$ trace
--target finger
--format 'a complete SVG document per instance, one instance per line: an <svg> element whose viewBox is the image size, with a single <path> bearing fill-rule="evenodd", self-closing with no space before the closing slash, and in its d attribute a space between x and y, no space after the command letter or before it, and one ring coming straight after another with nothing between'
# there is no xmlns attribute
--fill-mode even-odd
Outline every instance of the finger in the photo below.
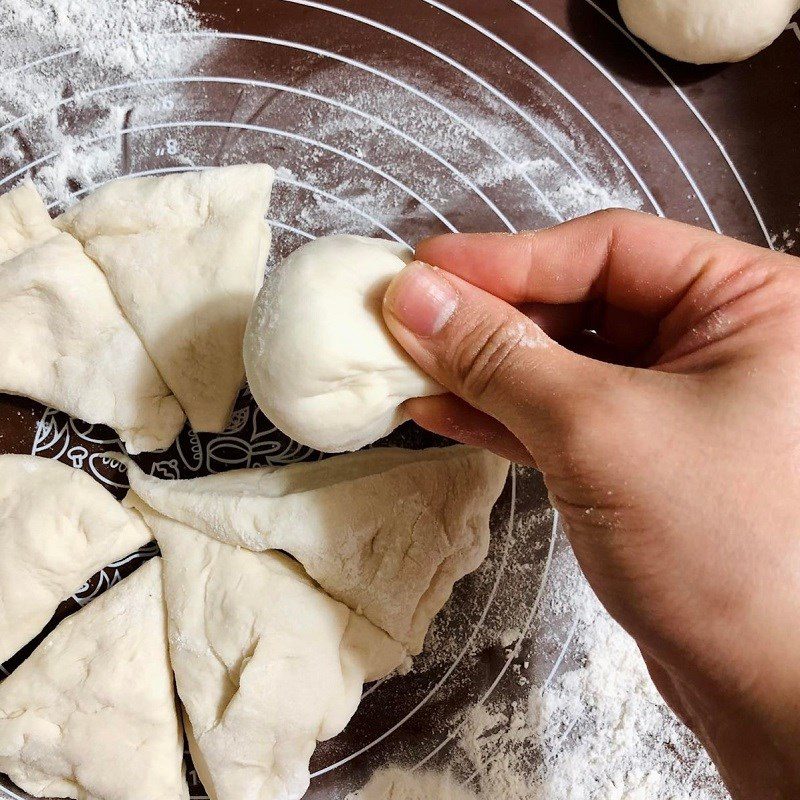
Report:
<svg viewBox="0 0 800 800"><path fill-rule="evenodd" d="M468 445L482 447L515 463L530 466L535 466L531 455L521 442L502 424L488 415L476 409L451 393L423 398L416 398L406 402L405 408L415 422L425 429Z"/></svg>
<svg viewBox="0 0 800 800"><path fill-rule="evenodd" d="M753 256L759 249L690 226L627 210L609 210L573 220L553 228L522 234L451 234L426 239L417 246L416 258L446 270L514 305L525 302L576 303L599 298L618 308L660 319L671 310L707 266L710 254L717 248L728 249L732 261L719 278L735 270L744 258Z"/></svg>
<svg viewBox="0 0 800 800"><path fill-rule="evenodd" d="M501 423L530 448L531 440L546 441L555 446L558 426L571 423L582 405L594 402L621 368L584 358L560 346L517 309L488 293L444 271L414 261L403 270L390 285L384 300L384 315L390 331L427 374L468 403ZM534 460L540 461L537 452L531 449Z"/></svg>

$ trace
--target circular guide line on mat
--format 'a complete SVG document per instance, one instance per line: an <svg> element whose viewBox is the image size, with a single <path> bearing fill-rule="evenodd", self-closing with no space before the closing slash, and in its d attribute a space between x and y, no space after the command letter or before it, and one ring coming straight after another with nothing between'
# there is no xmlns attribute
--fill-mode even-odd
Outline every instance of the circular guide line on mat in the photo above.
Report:
<svg viewBox="0 0 800 800"><path fill-rule="evenodd" d="M456 69L488 91L539 133L567 162L575 171L578 176L588 184L592 183L591 179L583 172L571 156L523 109L506 95L459 62L427 44L396 29L352 12L330 6L315 0L281 0L285 2L310 7L344 17L377 29L419 48ZM627 167L658 214L664 216L663 211L644 180L628 158L596 119L583 108L572 95L567 92L553 78L548 76L548 81L595 129L613 149ZM549 74L537 67L542 73L542 77Z"/></svg>
<svg viewBox="0 0 800 800"><path fill-rule="evenodd" d="M268 81L221 76L198 76L194 76L157 78L111 85L70 96L42 111L18 117L0 128L0 133L17 126L30 119L76 102L82 102L105 93L154 85L209 83L240 85L262 88L269 88L322 102L344 111L352 113L378 125L403 139L441 164L469 189L479 196L510 232L516 232L515 227L497 206L471 179L433 149L407 134L392 124L374 115L330 97L296 87Z"/></svg>
<svg viewBox="0 0 800 800"><path fill-rule="evenodd" d="M721 229L706 199L689 170L671 143L652 119L632 96L611 74L607 69L580 45L544 15L529 6L521 0L509 0L514 4L524 9L568 44L585 59L616 89L656 135L685 177L695 193L716 232L721 234ZM485 35L490 35L493 40L528 66L532 66L533 62L507 43L487 31ZM438 5L437 0L422 0L426 2ZM480 28L476 23L470 23L471 27Z"/></svg>
<svg viewBox="0 0 800 800"><path fill-rule="evenodd" d="M741 189L753 212L769 247L774 250L775 248L764 219L741 173L735 164L720 138L696 106L653 55L622 25L615 20L592 0L584 1L629 40L636 48L655 68L668 83L680 99L703 127L720 153Z"/></svg>
<svg viewBox="0 0 800 800"><path fill-rule="evenodd" d="M445 224L451 232L456 232L456 228L427 201L400 181L362 159L303 135L268 127L251 124L206 120L188 120L129 127L93 137L81 143L81 149L122 135L175 128L218 128L247 130L295 140L325 150L365 168L387 180L421 204ZM1 186L30 169L53 160L59 155L59 151L52 152L33 161L0 180ZM278 176L276 181L290 184L316 192L354 208L350 203L306 182L285 178ZM376 219L370 217L375 225L401 243L410 245Z"/></svg>
<svg viewBox="0 0 800 800"><path fill-rule="evenodd" d="M384 226L372 216L342 198L306 183L276 177L276 182L285 184L323 196L328 199L341 205L391 236L397 242L410 247L401 237L392 230ZM188 165L186 166L156 168L118 176L132 178L203 170L213 168L205 165ZM115 179L110 178L95 185L73 192L70 196L77 198ZM288 225L284 223L277 223L279 227L287 229L312 240L317 237L308 232ZM51 209L61 204L55 201L47 207Z"/></svg>
<svg viewBox="0 0 800 800"><path fill-rule="evenodd" d="M312 778L325 774L334 770L362 755L387 738L411 719L425 706L446 682L469 651L480 629L484 623L498 590L508 562L516 516L515 511L517 481L516 468L512 463L510 472L511 486L511 493L509 519L507 527L507 538L503 552L500 567L487 602L467 641L453 663L438 682L418 704L399 721L371 742L348 756L327 767L312 773ZM551 537L551 551L553 546ZM547 581L543 580L542 586Z"/></svg>

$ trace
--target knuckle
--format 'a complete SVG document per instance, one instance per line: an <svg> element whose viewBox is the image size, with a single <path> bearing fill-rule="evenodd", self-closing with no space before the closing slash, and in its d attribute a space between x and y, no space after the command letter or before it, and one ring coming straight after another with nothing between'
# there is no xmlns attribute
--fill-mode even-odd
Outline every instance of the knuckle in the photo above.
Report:
<svg viewBox="0 0 800 800"><path fill-rule="evenodd" d="M592 212L589 216L590 219L600 222L609 227L618 227L632 220L642 218L642 212L622 207L614 207L599 210Z"/></svg>
<svg viewBox="0 0 800 800"><path fill-rule="evenodd" d="M517 329L506 320L488 320L484 319L466 331L461 338L454 361L463 392L467 397L479 400L483 398L501 381L511 366L524 332L521 328Z"/></svg>
<svg viewBox="0 0 800 800"><path fill-rule="evenodd" d="M594 478L595 468L595 439L598 424L602 426L603 421L589 403L572 401L558 422L557 439L561 444L560 462L562 477L574 483L590 482Z"/></svg>
<svg viewBox="0 0 800 800"><path fill-rule="evenodd" d="M584 383L574 391L563 405L555 423L554 437L559 444L559 470L562 477L575 485L592 486L607 480L611 475L634 474L638 470L653 470L652 459L658 451L654 449L652 421L659 416L660 403L671 394L658 375L651 385L644 382L634 369L618 367L608 376L588 376Z"/></svg>
<svg viewBox="0 0 800 800"><path fill-rule="evenodd" d="M593 212L587 218L589 225L601 239L605 240L609 258L621 233L629 228L633 228L649 215L644 212L623 208L608 208Z"/></svg>
<svg viewBox="0 0 800 800"><path fill-rule="evenodd" d="M564 405L556 423L557 428L556 437L560 444L561 453L560 464L564 478L575 484L591 485L613 467L619 430L617 421L621 408L627 407L625 386L612 387L590 384L575 392ZM625 458L634 459L634 454L629 452Z"/></svg>

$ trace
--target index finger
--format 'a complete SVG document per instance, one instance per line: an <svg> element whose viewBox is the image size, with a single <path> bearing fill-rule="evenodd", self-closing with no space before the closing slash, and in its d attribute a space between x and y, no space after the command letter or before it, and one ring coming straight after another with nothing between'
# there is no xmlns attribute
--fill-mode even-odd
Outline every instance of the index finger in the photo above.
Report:
<svg viewBox="0 0 800 800"><path fill-rule="evenodd" d="M614 209L579 218L549 229L518 234L451 234L433 237L421 242L415 251L417 259L446 270L513 304L533 302L558 304L577 303L600 299L617 308L652 318L662 318L672 310L697 279L710 269L714 272L712 283L723 280L756 255L762 255L761 249L702 229L637 212Z"/></svg>

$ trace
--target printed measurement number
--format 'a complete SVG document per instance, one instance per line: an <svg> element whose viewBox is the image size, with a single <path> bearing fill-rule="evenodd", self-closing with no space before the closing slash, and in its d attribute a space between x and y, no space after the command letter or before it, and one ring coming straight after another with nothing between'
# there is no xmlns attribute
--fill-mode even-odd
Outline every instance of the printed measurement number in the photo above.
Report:
<svg viewBox="0 0 800 800"><path fill-rule="evenodd" d="M172 156L177 155L180 151L180 146L178 141L173 138L167 138L163 146L156 147L155 154L157 156L161 156L168 155Z"/></svg>

